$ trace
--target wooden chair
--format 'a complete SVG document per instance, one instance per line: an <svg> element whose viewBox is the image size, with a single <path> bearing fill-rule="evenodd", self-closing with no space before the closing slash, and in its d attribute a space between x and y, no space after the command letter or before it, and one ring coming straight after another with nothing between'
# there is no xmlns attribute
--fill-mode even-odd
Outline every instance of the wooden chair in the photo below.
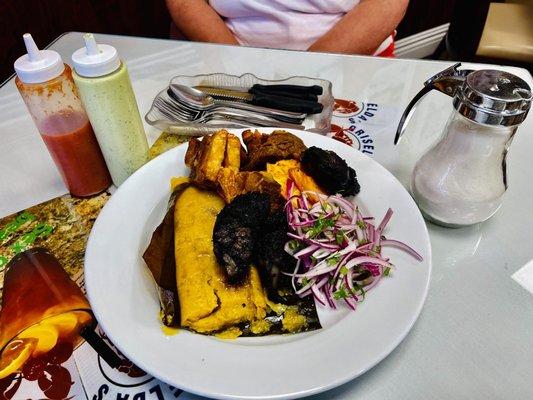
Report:
<svg viewBox="0 0 533 400"><path fill-rule="evenodd" d="M487 17L481 37L476 52L477 56L530 63L533 63L533 0L523 4L509 3L491 3L489 8Z"/></svg>
<svg viewBox="0 0 533 400"><path fill-rule="evenodd" d="M477 0L473 1L456 1L447 35L431 58L513 65L528 68L531 72L533 65L533 0L527 0L508 2L496 2L488 0Z"/></svg>

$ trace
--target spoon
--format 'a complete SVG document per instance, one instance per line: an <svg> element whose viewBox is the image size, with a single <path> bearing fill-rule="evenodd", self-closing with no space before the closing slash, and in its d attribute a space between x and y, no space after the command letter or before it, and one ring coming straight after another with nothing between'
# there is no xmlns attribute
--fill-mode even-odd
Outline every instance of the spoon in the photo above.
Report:
<svg viewBox="0 0 533 400"><path fill-rule="evenodd" d="M199 108L209 108L216 104L214 99L210 96L199 90L191 87L179 84L170 84L170 89L169 93L175 100L184 102L193 106L197 106Z"/></svg>

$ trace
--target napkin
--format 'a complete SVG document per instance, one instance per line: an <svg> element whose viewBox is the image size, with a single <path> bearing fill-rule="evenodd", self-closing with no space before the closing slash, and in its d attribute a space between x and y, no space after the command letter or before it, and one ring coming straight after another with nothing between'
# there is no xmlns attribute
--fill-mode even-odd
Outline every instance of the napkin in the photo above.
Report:
<svg viewBox="0 0 533 400"><path fill-rule="evenodd" d="M59 398L58 395L67 400L82 399L86 398L82 383L75 363L72 357L65 362L60 364L49 365L46 371L42 372L40 378L44 377L51 383L44 392L39 386L38 380L27 380L22 375L18 375L10 384L8 388L0 384L0 399L20 400L23 399L33 400L55 398Z"/></svg>
<svg viewBox="0 0 533 400"><path fill-rule="evenodd" d="M371 157L386 167L390 167L396 162L395 158L397 153L393 142L401 110L396 107L389 106L369 100L341 99L336 98L334 104L331 125L332 132L326 135L343 142Z"/></svg>
<svg viewBox="0 0 533 400"><path fill-rule="evenodd" d="M74 357L88 400L120 399L125 400L161 400L182 399L182 391L158 380L137 367L115 349L124 361L118 369L111 369L102 358L94 351L90 345L84 343L74 352ZM104 338L106 336L99 332Z"/></svg>

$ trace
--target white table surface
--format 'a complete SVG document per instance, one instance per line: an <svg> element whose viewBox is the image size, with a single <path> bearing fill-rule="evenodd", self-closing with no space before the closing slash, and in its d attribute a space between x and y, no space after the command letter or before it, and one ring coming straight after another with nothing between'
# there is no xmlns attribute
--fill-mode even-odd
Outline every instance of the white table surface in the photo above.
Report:
<svg viewBox="0 0 533 400"><path fill-rule="evenodd" d="M533 258L533 187L530 182L533 169L533 117L529 116L519 130L508 158L509 189L503 207L491 220L481 225L455 230L429 225L433 254L433 274L426 304L412 331L393 353L370 371L352 382L313 398L318 399L533 399L533 296L510 278L513 273ZM114 45L128 65L142 116L146 113L154 96L174 75L219 72L238 74L250 72L267 79L277 79L293 75L305 75L331 80L335 97L368 100L392 107L394 118L399 119L402 110L428 77L450 65L446 62L373 58L236 47L103 35L96 35L98 41ZM66 190L11 79L0 88L0 217L63 194ZM387 157L378 160L405 182L417 154L439 135L451 110L451 99L436 92L428 96L419 108L406 134L406 140ZM74 50L83 45L81 33L68 33L52 44L51 48L59 52L68 63ZM526 70L509 67L499 67L520 76L533 88L533 80ZM156 139L158 132L147 125L147 134L151 143ZM487 66L467 64L467 68L483 68ZM357 357L356 347L364 344L355 344L352 356ZM382 134L395 135L393 131Z"/></svg>

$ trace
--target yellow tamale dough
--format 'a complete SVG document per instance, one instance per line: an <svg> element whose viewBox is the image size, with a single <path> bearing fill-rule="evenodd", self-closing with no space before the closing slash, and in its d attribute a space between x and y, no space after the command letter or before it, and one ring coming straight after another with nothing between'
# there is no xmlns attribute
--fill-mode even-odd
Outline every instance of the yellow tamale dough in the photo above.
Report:
<svg viewBox="0 0 533 400"><path fill-rule="evenodd" d="M203 190L190 185L181 193L176 201L174 213L176 274L181 313L181 325L201 333L209 333L223 330L243 322L250 322L263 319L266 315L266 301L257 270L253 266L247 280L239 286L228 286L225 282L223 269L218 265L213 252L212 234L217 215L225 205L224 201L216 193Z"/></svg>
<svg viewBox="0 0 533 400"><path fill-rule="evenodd" d="M283 316L282 325L284 330L290 333L294 333L299 332L306 327L307 323L305 316L299 314L297 307L291 306L286 309Z"/></svg>
<svg viewBox="0 0 533 400"><path fill-rule="evenodd" d="M220 339L235 339L240 336L242 335L242 331L237 327L231 327L221 332L215 334L216 337Z"/></svg>
<svg viewBox="0 0 533 400"><path fill-rule="evenodd" d="M267 320L256 320L251 323L250 329L252 333L256 335L263 334L269 332L269 331L271 327L271 323Z"/></svg>

